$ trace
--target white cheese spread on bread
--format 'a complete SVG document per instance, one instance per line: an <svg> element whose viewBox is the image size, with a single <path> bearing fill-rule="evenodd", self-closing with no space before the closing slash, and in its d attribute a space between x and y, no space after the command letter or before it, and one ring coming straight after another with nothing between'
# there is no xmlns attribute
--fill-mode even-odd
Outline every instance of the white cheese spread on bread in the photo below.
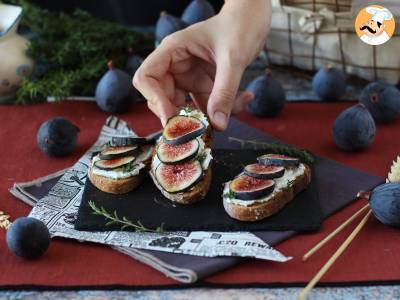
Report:
<svg viewBox="0 0 400 300"><path fill-rule="evenodd" d="M234 198L228 197L230 190L229 185L231 181L224 183L223 197L226 202L238 205L245 206L249 206L257 203L261 203L266 202L273 198L277 192L281 191L289 186L291 181L295 180L298 177L304 174L305 170L305 165L301 163L298 167L294 167L286 168L283 177L273 179L275 183L274 191L266 197L258 199L250 200L242 200Z"/></svg>

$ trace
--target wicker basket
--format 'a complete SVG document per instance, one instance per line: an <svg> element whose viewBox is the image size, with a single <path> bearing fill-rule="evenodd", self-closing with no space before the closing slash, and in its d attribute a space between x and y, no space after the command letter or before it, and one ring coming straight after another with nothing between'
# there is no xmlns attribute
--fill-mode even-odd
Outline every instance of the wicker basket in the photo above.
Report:
<svg viewBox="0 0 400 300"><path fill-rule="evenodd" d="M325 65L330 64L343 69L344 73L358 76L367 80L385 80L394 84L399 83L400 73L400 42L399 25L391 39L387 43L377 46L370 46L360 40L354 30L354 19L355 3L349 0L272 0L273 12L271 30L266 43L265 50L269 64L289 65L308 70L315 70ZM389 5L385 6L395 14Z"/></svg>

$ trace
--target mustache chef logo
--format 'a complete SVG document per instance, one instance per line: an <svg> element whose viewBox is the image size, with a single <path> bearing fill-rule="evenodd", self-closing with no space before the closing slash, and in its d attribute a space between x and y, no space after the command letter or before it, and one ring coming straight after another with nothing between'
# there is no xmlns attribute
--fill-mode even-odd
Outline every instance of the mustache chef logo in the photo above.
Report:
<svg viewBox="0 0 400 300"><path fill-rule="evenodd" d="M386 42L390 39L393 34L395 25L394 18L391 12L386 8L377 5L373 5L365 8L360 11L356 19L355 25L356 31L360 39L365 43L369 45L378 45L382 44Z"/></svg>

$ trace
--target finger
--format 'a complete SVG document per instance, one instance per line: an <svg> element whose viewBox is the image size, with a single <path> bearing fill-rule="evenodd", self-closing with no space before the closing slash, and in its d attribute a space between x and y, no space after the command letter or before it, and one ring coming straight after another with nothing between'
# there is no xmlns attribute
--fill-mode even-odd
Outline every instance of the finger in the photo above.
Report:
<svg viewBox="0 0 400 300"><path fill-rule="evenodd" d="M213 88L208 101L207 110L208 116L210 117L212 125L218 130L225 130L227 126L234 102L239 86L240 80L242 76L243 70L240 66L232 64L225 60L223 63L217 64L216 74Z"/></svg>
<svg viewBox="0 0 400 300"><path fill-rule="evenodd" d="M174 105L180 108L185 106L186 104L186 97L187 93L184 90L180 89L175 89L175 93L174 97L173 102Z"/></svg>
<svg viewBox="0 0 400 300"><path fill-rule="evenodd" d="M165 92L161 87L159 82L153 78L148 76L144 76L136 81L135 82L136 74L134 80L134 84L142 95L146 98L149 107L160 119L163 126L167 123L165 122L176 113L177 109L171 102L167 96Z"/></svg>
<svg viewBox="0 0 400 300"><path fill-rule="evenodd" d="M190 94L195 104L201 111L206 113L207 111L207 103L210 96L210 92L206 93L192 93Z"/></svg>
<svg viewBox="0 0 400 300"><path fill-rule="evenodd" d="M133 80L133 84L138 91L145 97L147 101L151 103L152 111L160 118L163 126L169 118L174 115L177 109L171 102L171 100L165 92L166 89L171 95L171 87L162 86L162 80L164 77L168 77L168 70L171 59L168 47L163 47L159 46L153 53L149 55L135 74Z"/></svg>
<svg viewBox="0 0 400 300"><path fill-rule="evenodd" d="M232 110L232 114L236 114L244 110L247 105L250 101L254 99L254 94L248 91L243 91L245 92L240 92L237 96L234 102L234 104Z"/></svg>

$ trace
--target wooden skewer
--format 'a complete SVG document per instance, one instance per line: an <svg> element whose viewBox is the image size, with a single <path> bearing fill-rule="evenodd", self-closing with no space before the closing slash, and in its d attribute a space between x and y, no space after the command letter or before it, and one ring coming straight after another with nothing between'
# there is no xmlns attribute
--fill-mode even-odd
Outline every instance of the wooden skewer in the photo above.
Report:
<svg viewBox="0 0 400 300"><path fill-rule="evenodd" d="M343 243L331 257L319 271L303 290L302 290L297 299L300 300L304 300L310 291L317 283L321 278L328 270L340 255L341 255L351 242L361 230L368 220L370 216L372 211L370 209L368 212L363 218L357 226Z"/></svg>
<svg viewBox="0 0 400 300"><path fill-rule="evenodd" d="M369 207L369 203L355 213L343 223L327 236L317 244L303 256L302 260L305 261L309 258L323 246L337 234L341 231L356 218Z"/></svg>

